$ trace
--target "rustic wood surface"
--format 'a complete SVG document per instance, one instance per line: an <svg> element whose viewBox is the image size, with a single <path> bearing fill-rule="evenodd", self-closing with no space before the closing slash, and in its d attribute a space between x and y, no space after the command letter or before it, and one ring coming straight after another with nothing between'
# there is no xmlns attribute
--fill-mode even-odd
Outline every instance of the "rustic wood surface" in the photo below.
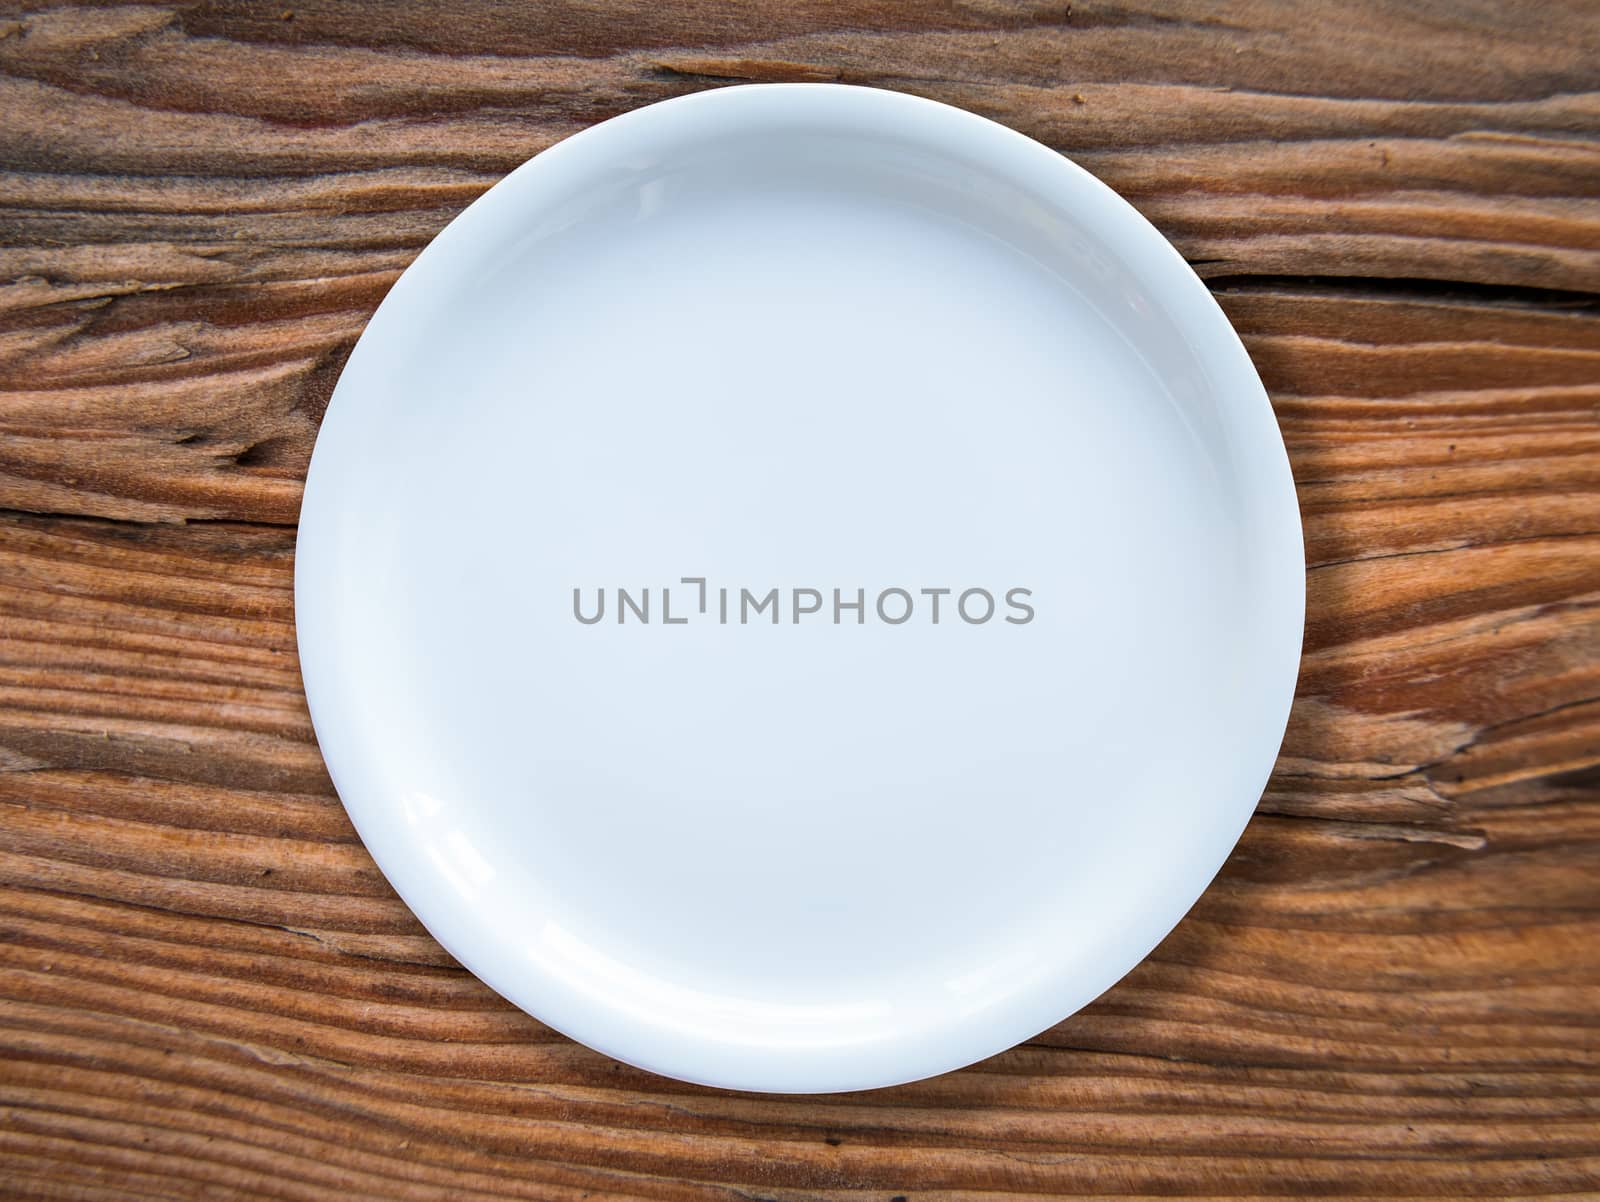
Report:
<svg viewBox="0 0 1600 1202"><path fill-rule="evenodd" d="M1326 4L953 0L646 0L367 5L223 2L0 9L0 998L0 1196L78 1199L1013 1199L1031 1196L1600 1196L1600 6L1574 3ZM299 491L321 413L348 349L399 270L498 175L569 133L637 105L734 80L837 80L896 88L970 107L1071 154L1138 204L1211 282L1268 382L1300 483L1311 567L1304 675L1281 761L1257 816L1217 884L1151 959L1084 1013L988 1063L911 1087L822 1098L744 1096L681 1085L620 1066L541 1028L452 964L389 890L352 832L320 763L297 673L290 583Z"/></svg>

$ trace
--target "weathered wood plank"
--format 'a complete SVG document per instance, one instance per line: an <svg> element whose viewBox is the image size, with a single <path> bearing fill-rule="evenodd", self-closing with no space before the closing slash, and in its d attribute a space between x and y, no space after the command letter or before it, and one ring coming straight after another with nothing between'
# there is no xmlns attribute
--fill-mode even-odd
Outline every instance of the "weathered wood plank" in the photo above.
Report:
<svg viewBox="0 0 1600 1202"><path fill-rule="evenodd" d="M1600 443L1600 309L1422 296L1410 298L1230 285L1220 294L1272 392L1297 469L1313 561L1426 547L1464 512L1476 503L1486 539L1538 532L1540 508L1559 509L1548 528L1593 530L1600 475L1593 452ZM292 524L318 421L344 356L393 274L311 287L173 285L181 301L132 299L49 306L50 325L0 348L0 369L25 387L0 394L0 507L144 520L222 517Z"/></svg>
<svg viewBox="0 0 1600 1202"><path fill-rule="evenodd" d="M0 648L0 745L13 763L58 768L84 766L184 781L325 794L328 788L304 707L293 644L292 531L229 524L171 527L16 517L0 526L0 610L8 637ZM1354 775L1372 784L1419 772L1436 793L1458 794L1505 783L1503 771L1486 782L1477 762L1510 737L1552 740L1544 754L1519 758L1530 781L1585 766L1584 753L1600 753L1600 708L1586 704L1600 693L1600 534L1563 528L1480 542L1476 509L1466 505L1419 549L1328 562L1311 570L1299 709L1285 741L1285 761L1322 782ZM1594 509L1551 509L1545 520L1589 521ZM1548 758L1566 738L1582 763Z"/></svg>

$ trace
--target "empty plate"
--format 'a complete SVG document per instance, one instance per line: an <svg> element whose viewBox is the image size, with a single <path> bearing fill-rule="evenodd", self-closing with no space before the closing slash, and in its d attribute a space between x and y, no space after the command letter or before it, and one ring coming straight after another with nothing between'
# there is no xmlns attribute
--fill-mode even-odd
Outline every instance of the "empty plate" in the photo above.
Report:
<svg viewBox="0 0 1600 1202"><path fill-rule="evenodd" d="M1301 530L1285 449L1264 391L1230 323L1174 249L1117 195L1057 153L990 121L921 98L839 85L735 87L672 100L605 122L539 154L469 207L407 269L370 323L339 381L315 449L302 511L295 595L303 671L316 731L340 797L384 874L445 948L508 1000L607 1056L690 1081L760 1091L845 1091L921 1078L1000 1052L1069 1016L1138 963L1189 909L1231 850L1262 791L1283 733L1297 670L1304 600Z"/></svg>

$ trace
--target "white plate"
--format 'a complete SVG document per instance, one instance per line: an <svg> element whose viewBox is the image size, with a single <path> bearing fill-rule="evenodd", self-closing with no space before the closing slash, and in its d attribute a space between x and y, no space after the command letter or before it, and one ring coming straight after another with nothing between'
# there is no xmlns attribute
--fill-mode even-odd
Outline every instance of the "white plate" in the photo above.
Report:
<svg viewBox="0 0 1600 1202"><path fill-rule="evenodd" d="M304 498L296 580L300 652L315 727L339 794L382 871L443 945L497 991L554 1027L615 1058L685 1080L763 1091L845 1090L919 1079L998 1052L1063 1019L1125 974L1176 924L1223 862L1250 815L1277 753L1296 676L1304 601L1301 529L1285 450L1261 384L1228 321L1170 244L1110 190L1053 151L987 120L921 99L847 86L734 87L653 105L576 135L516 170L448 227L397 282L351 356L321 429Z"/></svg>

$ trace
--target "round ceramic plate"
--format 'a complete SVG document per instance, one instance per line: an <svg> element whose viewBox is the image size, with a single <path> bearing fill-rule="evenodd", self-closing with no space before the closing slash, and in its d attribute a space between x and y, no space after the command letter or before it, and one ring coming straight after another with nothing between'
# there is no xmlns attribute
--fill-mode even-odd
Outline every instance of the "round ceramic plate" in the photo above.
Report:
<svg viewBox="0 0 1600 1202"><path fill-rule="evenodd" d="M852 1090L921 1078L1000 1052L1069 1016L1138 963L1194 903L1238 839L1275 760L1296 675L1303 616L1303 556L1294 485L1268 399L1232 327L1176 251L1122 199L1057 153L988 120L918 98L844 86L774 85L705 92L611 119L538 155L469 207L404 272L350 356L319 436L304 497L296 584L300 655L315 728L339 794L382 871L439 941L487 984L546 1023L614 1058L692 1082L770 1091Z"/></svg>

